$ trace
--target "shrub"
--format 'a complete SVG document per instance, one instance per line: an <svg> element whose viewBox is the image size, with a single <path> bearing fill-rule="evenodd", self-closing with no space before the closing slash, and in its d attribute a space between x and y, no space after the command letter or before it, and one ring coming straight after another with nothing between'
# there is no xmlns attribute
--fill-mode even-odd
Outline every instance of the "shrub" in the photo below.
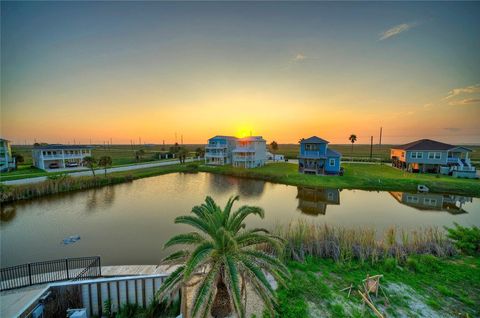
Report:
<svg viewBox="0 0 480 318"><path fill-rule="evenodd" d="M194 171L198 170L199 166L197 163L190 163L186 165L187 168L192 170L196 170Z"/></svg>
<svg viewBox="0 0 480 318"><path fill-rule="evenodd" d="M445 227L447 231L447 236L452 240L453 240L456 247L466 254L470 255L479 254L480 252L480 228L476 226L468 227L464 227L458 224L459 223L454 223L454 228Z"/></svg>

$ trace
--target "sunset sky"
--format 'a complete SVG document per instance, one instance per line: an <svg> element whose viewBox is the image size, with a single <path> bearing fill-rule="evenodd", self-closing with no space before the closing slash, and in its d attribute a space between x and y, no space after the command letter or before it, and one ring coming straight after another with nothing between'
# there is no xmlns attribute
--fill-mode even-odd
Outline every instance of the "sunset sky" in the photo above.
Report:
<svg viewBox="0 0 480 318"><path fill-rule="evenodd" d="M451 143L480 143L480 3L436 3L258 2L254 3L184 2L1 2L1 136L17 143L40 141L55 143L90 142L101 143L112 138L114 143L128 143L139 138L148 143L173 142L182 135L185 143L202 143L215 134L255 134L280 143L297 142L300 138L317 135L334 143L348 143L348 136L353 132L359 136L358 143L368 143L371 134L377 138L380 125L384 131L383 143L401 143L421 138L432 138Z"/></svg>

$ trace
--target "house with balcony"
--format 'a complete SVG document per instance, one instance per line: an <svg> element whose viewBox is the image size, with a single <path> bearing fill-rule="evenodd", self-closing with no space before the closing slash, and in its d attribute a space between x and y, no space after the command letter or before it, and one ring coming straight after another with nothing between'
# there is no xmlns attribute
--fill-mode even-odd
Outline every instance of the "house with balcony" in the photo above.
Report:
<svg viewBox="0 0 480 318"><path fill-rule="evenodd" d="M463 196L432 193L418 193L392 192L389 193L401 204L423 211L443 211L455 215L469 213L464 208L464 206L473 202L473 198Z"/></svg>
<svg viewBox="0 0 480 318"><path fill-rule="evenodd" d="M243 138L238 138L236 141L236 146L232 153L233 153L232 162L233 166L238 167L249 168L253 168L262 166L266 163L267 159L267 153L266 140L259 136L250 136Z"/></svg>
<svg viewBox="0 0 480 318"><path fill-rule="evenodd" d="M2 138L0 138L0 172L6 172L15 169L16 167L15 159L12 154L11 148L10 141Z"/></svg>
<svg viewBox="0 0 480 318"><path fill-rule="evenodd" d="M305 139L300 140L300 152L298 157L299 165L299 172L304 174L325 175L338 175L340 172L341 154L338 152L328 148L328 141L325 140L316 136Z"/></svg>
<svg viewBox="0 0 480 318"><path fill-rule="evenodd" d="M209 139L207 144L205 148L205 164L212 165L221 165L232 164L232 159L233 155L232 152L236 145L237 138L232 136L216 136Z"/></svg>
<svg viewBox="0 0 480 318"><path fill-rule="evenodd" d="M91 151L93 147L81 145L71 145L51 144L49 145L45 145L35 146L32 151L33 166L43 170L54 169L77 168L82 166L83 157L92 156Z"/></svg>
<svg viewBox="0 0 480 318"><path fill-rule="evenodd" d="M447 175L451 175L455 177L476 178L476 169L472 164L468 154L473 150L463 146L457 146L428 139L423 139L391 148L391 154L392 166L409 172L418 173L437 173Z"/></svg>

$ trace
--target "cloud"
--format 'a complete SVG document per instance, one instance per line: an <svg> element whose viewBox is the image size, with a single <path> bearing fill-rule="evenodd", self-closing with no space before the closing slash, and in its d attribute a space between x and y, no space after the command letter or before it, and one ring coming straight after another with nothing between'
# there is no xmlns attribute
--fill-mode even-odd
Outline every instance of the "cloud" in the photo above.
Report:
<svg viewBox="0 0 480 318"><path fill-rule="evenodd" d="M463 94L467 94L480 93L480 84L475 84L477 85L473 85L461 88L456 88L448 92L448 95L443 99L449 99L458 95Z"/></svg>
<svg viewBox="0 0 480 318"><path fill-rule="evenodd" d="M306 59L308 58L303 54L301 53L297 53L293 58L293 61L296 62L300 62L305 60Z"/></svg>
<svg viewBox="0 0 480 318"><path fill-rule="evenodd" d="M392 37L409 30L415 26L415 23L404 23L395 26L381 33L380 32L380 37L379 39L380 41L385 40Z"/></svg>
<svg viewBox="0 0 480 318"><path fill-rule="evenodd" d="M461 128L455 127L446 127L442 129L449 131L450 132L457 132L461 130Z"/></svg>
<svg viewBox="0 0 480 318"><path fill-rule="evenodd" d="M466 99L455 101L450 102L449 105L462 105L475 104L480 103L480 98L468 98Z"/></svg>

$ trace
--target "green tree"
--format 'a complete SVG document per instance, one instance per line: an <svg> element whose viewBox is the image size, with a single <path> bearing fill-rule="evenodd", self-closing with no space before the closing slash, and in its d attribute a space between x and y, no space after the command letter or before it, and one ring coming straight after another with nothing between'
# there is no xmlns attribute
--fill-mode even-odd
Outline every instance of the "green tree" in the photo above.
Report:
<svg viewBox="0 0 480 318"><path fill-rule="evenodd" d="M278 145L276 141L272 141L270 144L270 147L273 154L274 158L273 158L275 162L275 154L278 149Z"/></svg>
<svg viewBox="0 0 480 318"><path fill-rule="evenodd" d="M145 154L145 150L141 149L140 149L138 150L137 150L135 154L136 154L136 159L137 161L141 161L143 157Z"/></svg>
<svg viewBox="0 0 480 318"><path fill-rule="evenodd" d="M112 158L109 156L103 156L99 159L98 164L98 165L104 168L104 174L106 177L107 172L107 168L112 165Z"/></svg>
<svg viewBox="0 0 480 318"><path fill-rule="evenodd" d="M275 292L264 273L270 273L278 283L284 285L290 275L285 265L276 257L259 249L274 251L280 256L284 248L284 241L278 237L269 234L267 230L258 228L247 230L244 221L250 215L254 215L264 218L264 212L262 208L251 206L243 206L232 212L232 206L239 196L229 199L226 205L223 209L215 203L211 197L207 197L202 205L192 208L193 215L180 216L175 219L175 223L184 224L194 227L197 231L176 235L165 243L165 248L177 245L190 245L192 249L181 249L164 259L163 263L183 263L165 281L157 295L160 302L189 283L194 274L203 269L205 273L200 281L189 312L193 318L199 316L228 317L234 312L240 318L245 318L246 298L246 284L249 284L264 303L269 313L273 318L276 301Z"/></svg>
<svg viewBox="0 0 480 318"><path fill-rule="evenodd" d="M15 169L17 169L19 163L23 163L24 162L24 158L23 155L16 153L14 153L13 156L14 159L15 157Z"/></svg>
<svg viewBox="0 0 480 318"><path fill-rule="evenodd" d="M85 166L91 169L93 176L95 176L95 171L94 169L97 162L95 158L92 156L87 156L83 158L82 162L83 166Z"/></svg>
<svg viewBox="0 0 480 318"><path fill-rule="evenodd" d="M196 152L196 156L199 157L204 157L205 153L205 149L200 147L198 147L195 152Z"/></svg>
<svg viewBox="0 0 480 318"><path fill-rule="evenodd" d="M355 134L351 134L349 137L349 141L351 142L351 158L353 155L353 146L354 144L357 140L357 136Z"/></svg>

